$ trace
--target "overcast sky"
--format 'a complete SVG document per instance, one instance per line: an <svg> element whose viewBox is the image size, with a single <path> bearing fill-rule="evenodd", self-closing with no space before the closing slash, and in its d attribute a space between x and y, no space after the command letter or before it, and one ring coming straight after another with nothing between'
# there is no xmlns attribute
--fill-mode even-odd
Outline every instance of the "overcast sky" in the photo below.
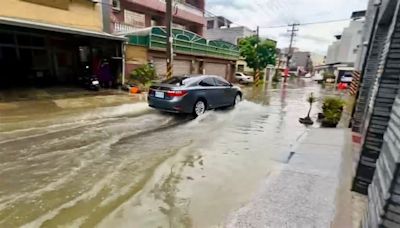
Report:
<svg viewBox="0 0 400 228"><path fill-rule="evenodd" d="M257 25L261 26L260 35L266 37L274 39L278 41L278 47L287 47L289 42L289 38L287 34L288 27L280 28L261 28L266 27L284 25L295 22L298 23L306 23L310 22L343 19L350 18L352 11L366 10L368 0L206 0L206 9L216 15L224 16L230 20L240 25L243 25L255 30ZM349 21L341 21L332 23L300 26L298 34L294 46L306 51L310 51L325 55L329 44L335 40L334 35L340 34L344 27L348 25Z"/></svg>

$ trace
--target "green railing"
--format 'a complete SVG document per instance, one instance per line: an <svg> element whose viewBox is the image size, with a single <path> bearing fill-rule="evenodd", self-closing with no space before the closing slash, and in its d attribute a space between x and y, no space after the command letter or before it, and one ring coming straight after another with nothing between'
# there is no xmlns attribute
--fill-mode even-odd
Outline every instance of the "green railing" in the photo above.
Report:
<svg viewBox="0 0 400 228"><path fill-rule="evenodd" d="M218 40L219 41L210 41L203 38L192 32L184 30L178 29L173 29L173 35L174 39L173 46L175 52L180 53L201 56L217 57L218 58L231 59L235 60L239 58L240 54L238 47L236 45L226 42ZM161 50L165 50L167 45L166 44L166 32L165 28L161 27L153 27L143 31L134 32L128 35L127 36L130 44L135 45L147 47L150 49Z"/></svg>

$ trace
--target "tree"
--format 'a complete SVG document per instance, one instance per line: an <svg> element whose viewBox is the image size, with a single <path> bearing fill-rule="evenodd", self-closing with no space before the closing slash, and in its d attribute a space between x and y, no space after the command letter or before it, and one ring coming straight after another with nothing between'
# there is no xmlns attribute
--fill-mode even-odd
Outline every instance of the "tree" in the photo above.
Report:
<svg viewBox="0 0 400 228"><path fill-rule="evenodd" d="M262 40L255 36L251 36L243 39L239 42L240 53L242 57L244 57L246 62L249 67L253 69L256 74L256 78L259 71L267 67L267 65L271 64L275 65L276 57L276 42L269 40Z"/></svg>
<svg viewBox="0 0 400 228"><path fill-rule="evenodd" d="M315 98L312 92L307 99L307 103L308 102L310 107L309 108L308 114L307 114L306 118L310 119L310 115L312 107L312 105L315 101L316 103L316 96Z"/></svg>
<svg viewBox="0 0 400 228"><path fill-rule="evenodd" d="M307 98L307 102L309 103L309 109L306 117L304 118L299 118L299 122L303 124L310 125L314 124L313 123L312 119L310 117L311 110L312 108L312 104L317 101L316 96L315 98L312 92Z"/></svg>

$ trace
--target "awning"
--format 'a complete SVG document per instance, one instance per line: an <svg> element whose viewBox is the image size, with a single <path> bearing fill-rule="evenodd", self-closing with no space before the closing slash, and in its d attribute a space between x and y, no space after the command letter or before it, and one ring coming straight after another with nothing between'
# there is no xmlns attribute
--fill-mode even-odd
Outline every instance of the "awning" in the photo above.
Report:
<svg viewBox="0 0 400 228"><path fill-rule="evenodd" d="M10 25L15 26L31 28L57 32L73 34L93 37L113 40L124 41L126 40L126 38L122 36L117 36L113 35L103 32L99 32L81 29L64 26L50 24L38 22L24 20L20 19L5 17L0 17L0 24Z"/></svg>

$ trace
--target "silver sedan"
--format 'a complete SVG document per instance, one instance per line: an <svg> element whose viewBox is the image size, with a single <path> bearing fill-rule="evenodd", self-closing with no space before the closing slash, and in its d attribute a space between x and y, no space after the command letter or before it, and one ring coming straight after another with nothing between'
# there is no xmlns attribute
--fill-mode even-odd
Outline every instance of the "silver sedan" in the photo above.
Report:
<svg viewBox="0 0 400 228"><path fill-rule="evenodd" d="M210 75L188 75L190 76L177 77L173 77L162 82L151 86L148 96L148 102L150 107L163 111L178 113L189 113L198 116L203 114L207 110L223 107L234 106L242 100L242 93L239 87L234 86L221 77Z"/></svg>

